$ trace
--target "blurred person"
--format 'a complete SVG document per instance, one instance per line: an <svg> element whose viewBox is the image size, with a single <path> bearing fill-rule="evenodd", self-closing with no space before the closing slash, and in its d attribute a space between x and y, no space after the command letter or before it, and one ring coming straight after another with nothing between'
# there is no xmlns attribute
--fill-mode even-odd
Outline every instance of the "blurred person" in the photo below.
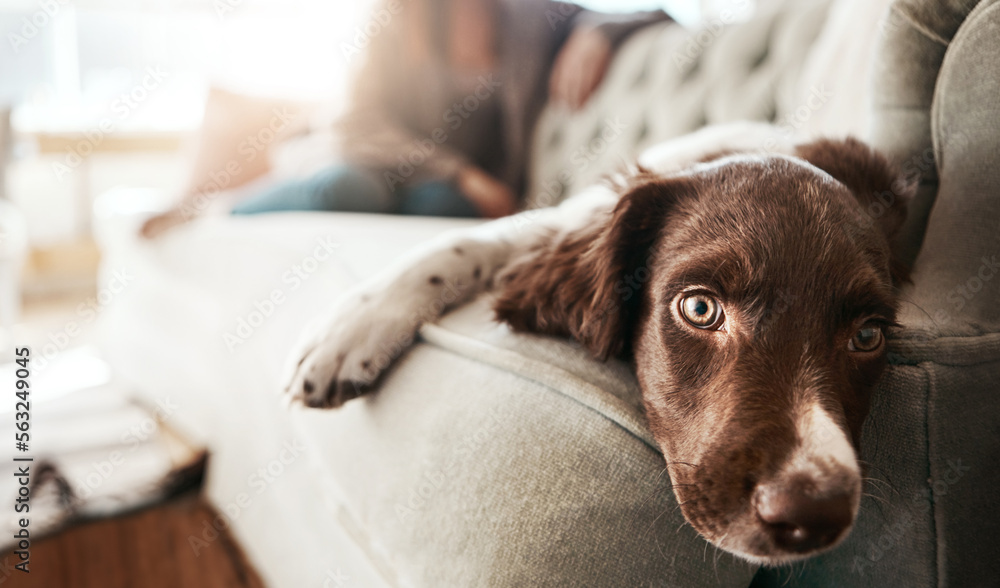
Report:
<svg viewBox="0 0 1000 588"><path fill-rule="evenodd" d="M393 15L383 29L371 39L363 65L353 82L349 107L335 125L336 162L303 179L284 180L260 179L237 190L233 215L295 210L315 210L440 216L497 218L516 212L525 188L527 163L533 127L549 98L574 110L582 108L601 83L616 48L632 32L645 25L669 19L662 11L628 14L599 14L573 4L544 0L390 0L382 3L381 13ZM142 233L149 238L192 217L190 202L146 222ZM198 191L191 189L184 200L192 199ZM206 111L206 128L212 124Z"/></svg>

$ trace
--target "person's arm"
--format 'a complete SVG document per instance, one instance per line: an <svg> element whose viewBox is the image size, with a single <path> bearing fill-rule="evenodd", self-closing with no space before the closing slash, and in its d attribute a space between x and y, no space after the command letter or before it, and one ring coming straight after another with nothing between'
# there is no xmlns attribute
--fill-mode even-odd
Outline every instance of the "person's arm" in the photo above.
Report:
<svg viewBox="0 0 1000 588"><path fill-rule="evenodd" d="M673 20L663 10L621 14L604 13L587 10L582 10L574 21L574 30L578 28L588 28L597 29L610 43L613 49L617 49L631 34L646 26L656 23Z"/></svg>
<svg viewBox="0 0 1000 588"><path fill-rule="evenodd" d="M583 106L603 80L615 50L627 37L640 28L655 23L671 20L669 16L662 11L622 14L602 13L576 8L567 24L570 28L569 37L557 56L553 66L549 88L551 98L576 110Z"/></svg>
<svg viewBox="0 0 1000 588"><path fill-rule="evenodd" d="M485 218L497 218L511 214L516 211L516 197L510 188L444 144L433 143L434 151L420 166L413 166L413 175L403 176L410 170L403 162L409 154L420 149L418 141L423 141L425 145L432 145L433 138L419 138L401 126L395 125L375 108L361 108L355 110L342 120L339 125L348 158L356 163L377 169L386 170L383 178L391 188L395 188L398 181L413 178L431 178L454 182L458 188L479 210ZM426 153L421 149L421 158Z"/></svg>
<svg viewBox="0 0 1000 588"><path fill-rule="evenodd" d="M146 220L139 231L144 238L154 238L174 227L195 219L205 213L220 201L224 202L232 191L271 173L270 156L271 150L285 140L304 130L312 107L306 104L275 100L239 94L217 87L211 87L206 100L203 119L195 140L195 150L190 177L178 203L169 210ZM257 136L264 128L277 134L272 141L248 143L247 138Z"/></svg>
<svg viewBox="0 0 1000 588"><path fill-rule="evenodd" d="M457 174L456 183L459 189L479 210L483 217L493 219L509 215L517 212L517 197L511 188L497 178L475 165L467 165Z"/></svg>

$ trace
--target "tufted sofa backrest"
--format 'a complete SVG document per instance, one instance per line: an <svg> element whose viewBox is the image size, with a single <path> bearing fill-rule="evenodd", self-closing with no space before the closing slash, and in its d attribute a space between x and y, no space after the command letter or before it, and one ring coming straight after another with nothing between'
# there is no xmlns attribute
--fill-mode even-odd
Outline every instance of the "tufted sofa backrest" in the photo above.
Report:
<svg viewBox="0 0 1000 588"><path fill-rule="evenodd" d="M582 111L574 113L550 104L541 115L534 137L527 201L529 207L550 206L631 162L646 147L708 125L740 120L773 121L794 135L815 110L831 98L826 87L799 88L799 80L811 46L821 33L832 0L777 0L764 4L749 22L731 23L727 12L695 29L685 29L675 24L655 25L638 32L620 48L602 86ZM733 0L736 7L746 0Z"/></svg>

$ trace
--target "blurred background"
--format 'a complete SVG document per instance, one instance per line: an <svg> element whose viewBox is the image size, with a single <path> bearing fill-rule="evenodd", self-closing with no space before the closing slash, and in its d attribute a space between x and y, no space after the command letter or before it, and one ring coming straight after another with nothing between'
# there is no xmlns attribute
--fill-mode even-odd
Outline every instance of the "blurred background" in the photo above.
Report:
<svg viewBox="0 0 1000 588"><path fill-rule="evenodd" d="M36 345L46 342L45 332L63 323L66 311L93 296L99 252L93 241L94 204L100 196L121 187L144 188L161 197L177 194L188 181L194 134L201 124L209 88L317 106L335 113L352 67L356 64L373 1L280 0L0 0L0 239L0 349L9 349L12 343ZM677 21L692 25L733 4L724 0L583 0L580 5L611 12L666 8ZM130 206L119 199L113 206Z"/></svg>

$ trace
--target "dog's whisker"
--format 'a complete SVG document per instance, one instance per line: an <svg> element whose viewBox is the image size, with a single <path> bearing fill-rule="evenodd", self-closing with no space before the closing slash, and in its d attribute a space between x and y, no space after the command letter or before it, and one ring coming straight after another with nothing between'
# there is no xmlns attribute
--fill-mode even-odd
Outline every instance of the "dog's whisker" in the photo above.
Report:
<svg viewBox="0 0 1000 588"><path fill-rule="evenodd" d="M862 496L864 497L868 497L879 502L880 503L884 504L888 504L888 500L882 497L880 497L870 493L864 493L863 491Z"/></svg>
<svg viewBox="0 0 1000 588"><path fill-rule="evenodd" d="M664 490L655 486L659 486L661 480L664 474L668 472L665 466L657 475L653 483L654 487L634 510L633 515L628 527L630 531L633 529L643 509L652 498ZM671 484L670 489L674 486Z"/></svg>
<svg viewBox="0 0 1000 588"><path fill-rule="evenodd" d="M717 582L717 583L721 584L721 581L718 570L718 562L720 558L722 553L720 549L718 544L723 544L728 536L729 534L729 530L727 530L714 546L715 548L715 552L713 558L713 567Z"/></svg>
<svg viewBox="0 0 1000 588"><path fill-rule="evenodd" d="M925 317L931 321L932 323L935 322L933 318L930 313L921 306L910 300L900 297L899 302L903 304L907 304L914 307L923 313Z"/></svg>
<svg viewBox="0 0 1000 588"><path fill-rule="evenodd" d="M678 504L672 509L671 514L674 514L680 507L680 505Z"/></svg>
<svg viewBox="0 0 1000 588"><path fill-rule="evenodd" d="M869 462L859 460L859 464L860 464L878 473L881 477L879 479L891 489L896 496L901 496L901 492L896 487L887 472Z"/></svg>
<svg viewBox="0 0 1000 588"><path fill-rule="evenodd" d="M793 572L793 568L794 567L790 566L784 570L787 574L784 580L781 585L782 588L790 583L794 575Z"/></svg>
<svg viewBox="0 0 1000 588"><path fill-rule="evenodd" d="M892 486L887 482L883 480L875 478L862 478L862 482L867 485L867 486L870 491L876 491L883 492L887 490L892 490Z"/></svg>
<svg viewBox="0 0 1000 588"><path fill-rule="evenodd" d="M790 567L790 577L793 579L802 577L805 572L805 565L801 563L793 563Z"/></svg>
<svg viewBox="0 0 1000 588"><path fill-rule="evenodd" d="M870 496L874 499L885 502L888 502L889 498L886 487L873 484L868 484L867 490L863 490L862 495L865 496ZM870 482L873 480L868 480L866 481Z"/></svg>
<svg viewBox="0 0 1000 588"><path fill-rule="evenodd" d="M650 525L646 530L643 535L644 538L656 524L659 519L665 514L667 514L668 510L665 510L656 516L650 524ZM655 538L655 533L654 536Z"/></svg>
<svg viewBox="0 0 1000 588"><path fill-rule="evenodd" d="M664 560L668 559L662 548L662 546L659 541L658 537L654 536L654 538L655 544L659 553L660 553Z"/></svg>
<svg viewBox="0 0 1000 588"><path fill-rule="evenodd" d="M886 508L890 506L891 502L887 499L877 497L870 494L863 493L863 496L870 496L875 501L871 503L872 507L870 510L876 510L878 514L879 520L887 522L889 521L890 517L886 512ZM863 502L862 506L864 506Z"/></svg>

